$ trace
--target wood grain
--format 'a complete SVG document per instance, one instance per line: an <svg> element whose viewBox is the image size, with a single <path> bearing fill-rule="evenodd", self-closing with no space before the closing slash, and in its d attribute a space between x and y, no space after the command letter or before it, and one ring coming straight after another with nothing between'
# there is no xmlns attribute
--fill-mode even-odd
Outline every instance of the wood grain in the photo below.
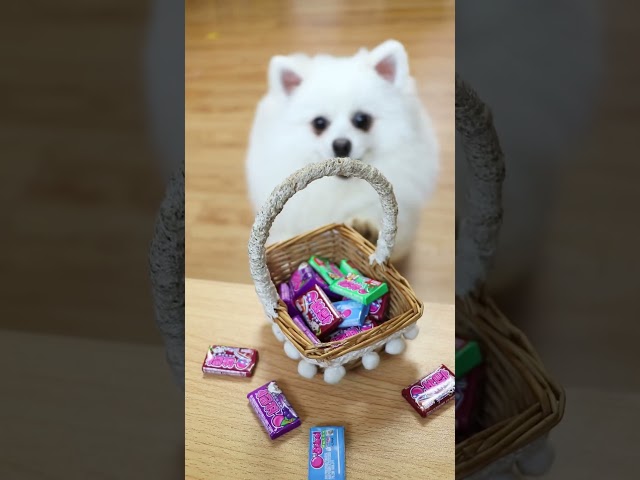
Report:
<svg viewBox="0 0 640 480"><path fill-rule="evenodd" d="M409 54L411 71L417 82L419 92L432 117L441 149L442 172L437 192L422 217L421 227L413 254L402 270L424 301L453 303L454 255L454 2L437 0L418 2L405 0L393 2L341 1L304 2L300 1L216 2L191 0L186 2L185 65L186 233L186 275L190 277L249 283L250 278L246 253L246 246L253 217L247 195L244 173L244 162L248 136L256 104L266 90L266 69L271 56L299 51L350 56L363 46L371 48L388 38L395 38L404 44Z"/></svg>
<svg viewBox="0 0 640 480"><path fill-rule="evenodd" d="M402 355L394 357L383 354L380 368L370 372L363 369L352 370L338 386L326 385L320 376L308 381L297 375L297 362L286 357L280 344L273 335L252 286L188 279L186 285L186 322L185 479L229 478L247 479L260 478L306 478L309 428L316 425L345 425L347 440L347 475L351 480L377 478L404 480L408 478L454 479L454 407L450 404L426 419L421 418L400 395L402 389L442 363L452 367L454 363L454 305L425 304L425 317L418 321L421 332ZM248 404L245 394L271 380L276 380L302 419L302 426L272 442ZM207 348L211 343L258 348L260 357L255 374L251 379L202 375L201 366Z"/></svg>
<svg viewBox="0 0 640 480"><path fill-rule="evenodd" d="M172 383L163 347L72 338L55 335L40 335L0 330L0 359L5 366L0 393L4 407L0 411L0 478L16 480L72 480L130 478L171 480L183 477L183 399L179 388Z"/></svg>

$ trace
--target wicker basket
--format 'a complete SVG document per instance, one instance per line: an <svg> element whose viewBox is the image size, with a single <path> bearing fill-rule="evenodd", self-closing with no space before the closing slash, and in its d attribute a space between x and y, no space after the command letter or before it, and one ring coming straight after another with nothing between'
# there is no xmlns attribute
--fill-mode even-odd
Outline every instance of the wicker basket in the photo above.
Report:
<svg viewBox="0 0 640 480"><path fill-rule="evenodd" d="M522 475L541 474L550 468L554 453L546 440L547 433L562 419L565 401L564 391L547 374L540 359L524 334L507 319L483 290L484 279L494 253L502 217L501 190L504 174L503 157L489 110L470 87L456 77L456 128L461 139L473 180L468 187L468 194L470 209L460 223L456 241L456 335L476 339L482 347L485 359L485 376L483 410L478 420L485 429L456 444L456 478L489 478L497 473L513 473L514 465Z"/></svg>
<svg viewBox="0 0 640 480"><path fill-rule="evenodd" d="M329 383L338 383L348 369L363 363L366 368L375 368L379 360L377 352L383 348L389 353L398 354L404 349L404 338L414 339L418 332L416 321L422 316L423 306L408 283L388 261L394 244L397 227L397 205L391 184L377 169L365 163L347 158L337 158L310 165L294 173L275 189L266 203L256 217L249 244L250 267L258 296L262 303L268 319L272 320L276 337L285 343L285 351L289 357L299 360L298 370L301 375L312 378L320 367L324 369L324 379ZM360 271L368 277L387 282L389 289L389 320L378 326L341 341L313 344L293 322L284 303L279 299L275 285L287 280L303 261L307 261L311 255L319 255L338 261L346 257ZM293 195L315 180L333 175L361 178L369 182L380 196L383 214L380 236L376 248L351 227L339 224L332 224L278 243L265 247L271 225L286 203Z"/></svg>

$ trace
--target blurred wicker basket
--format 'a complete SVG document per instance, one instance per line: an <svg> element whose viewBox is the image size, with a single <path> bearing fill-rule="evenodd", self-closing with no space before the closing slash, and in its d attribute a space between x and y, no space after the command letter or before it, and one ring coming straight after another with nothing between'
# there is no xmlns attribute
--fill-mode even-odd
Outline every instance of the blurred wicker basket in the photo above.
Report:
<svg viewBox="0 0 640 480"><path fill-rule="evenodd" d="M472 180L468 188L469 210L460 222L456 240L456 335L476 339L482 347L485 359L485 376L483 408L479 420L484 429L456 444L456 478L487 478L494 473L513 469L514 462L524 475L533 463L525 461L545 446L545 436L562 419L565 403L564 391L548 375L539 357L523 333L510 322L483 290L483 285L490 262L494 254L502 218L501 191L504 174L503 156L489 109L466 83L456 77L456 129L461 139L470 170ZM536 458L538 473L550 467L551 455Z"/></svg>
<svg viewBox="0 0 640 480"><path fill-rule="evenodd" d="M308 376L312 376L318 367L325 368L325 380L331 383L339 381L346 369L358 366L365 355L373 355L392 341L397 342L393 354L403 350L403 338L415 338L417 331L416 321L422 316L423 306L408 283L388 261L394 244L397 227L397 205L391 184L377 169L365 163L347 158L337 158L310 165L294 173L273 191L269 199L256 217L249 245L250 266L257 293L263 305L268 318L274 321L276 336L295 347L303 364L316 366ZM288 280L301 263L308 260L311 255L318 255L338 261L344 258L349 259L356 268L368 277L387 282L389 289L389 320L378 326L341 341L313 344L293 322L284 303L279 299L275 285ZM328 225L265 248L270 227L288 199L313 181L329 175L339 175L361 178L369 182L380 196L383 209L383 217L380 235L376 248L351 227L339 224ZM299 367L299 372L304 375L305 367ZM327 370L332 371L332 375L327 375Z"/></svg>

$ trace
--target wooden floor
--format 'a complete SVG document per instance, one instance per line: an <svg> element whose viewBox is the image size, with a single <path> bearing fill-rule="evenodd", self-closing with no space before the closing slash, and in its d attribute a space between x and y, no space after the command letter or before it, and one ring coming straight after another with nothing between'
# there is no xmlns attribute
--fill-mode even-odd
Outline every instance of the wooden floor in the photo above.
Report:
<svg viewBox="0 0 640 480"><path fill-rule="evenodd" d="M163 193L163 182L145 132L144 78L139 64L144 30L147 26L150 3L119 0L103 5L61 0L52 11L44 1L37 6L16 3L10 15L0 15L0 39L12 63L1 71L3 95L0 110L0 142L3 158L0 167L0 269L3 281L0 288L0 324L3 328L126 341L160 344L161 338L154 323L147 258L156 212ZM49 14L65 23L53 33Z"/></svg>
<svg viewBox="0 0 640 480"><path fill-rule="evenodd" d="M218 2L188 0L186 4L185 78L186 206L186 273L187 277L250 283L246 251L249 232L253 219L245 185L244 162L248 136L256 104L266 90L266 69L271 56L299 51L351 56L360 47L373 47L388 38L395 38L403 43L408 51L412 73L416 79L421 97L432 115L442 152L442 174L438 191L424 214L416 247L405 272L417 292L427 302L453 303L454 261L454 2L433 0L424 2L406 1L372 3L364 0L308 2L298 1Z"/></svg>

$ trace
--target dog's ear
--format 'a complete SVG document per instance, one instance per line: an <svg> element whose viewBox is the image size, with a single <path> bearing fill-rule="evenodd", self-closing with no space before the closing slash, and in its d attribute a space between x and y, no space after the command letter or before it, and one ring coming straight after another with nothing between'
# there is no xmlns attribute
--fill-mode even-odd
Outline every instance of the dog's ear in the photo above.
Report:
<svg viewBox="0 0 640 480"><path fill-rule="evenodd" d="M369 55L369 59L371 64L377 73L384 79L396 86L402 86L407 82L409 75L408 58L405 50L402 44L395 40L387 40L375 48Z"/></svg>
<svg viewBox="0 0 640 480"><path fill-rule="evenodd" d="M300 71L299 59L292 56L282 56L278 55L271 58L269 69L269 90L281 93L287 96L291 95L296 88L302 83L302 75Z"/></svg>

